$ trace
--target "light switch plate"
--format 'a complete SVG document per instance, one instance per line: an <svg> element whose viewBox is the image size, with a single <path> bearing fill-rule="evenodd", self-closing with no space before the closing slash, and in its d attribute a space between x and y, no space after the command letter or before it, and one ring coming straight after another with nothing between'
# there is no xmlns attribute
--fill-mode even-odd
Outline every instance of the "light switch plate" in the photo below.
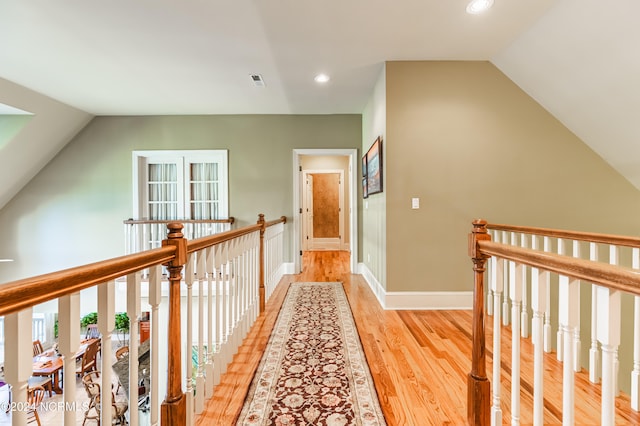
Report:
<svg viewBox="0 0 640 426"><path fill-rule="evenodd" d="M419 198L412 198L412 209L419 209L420 205L420 201Z"/></svg>

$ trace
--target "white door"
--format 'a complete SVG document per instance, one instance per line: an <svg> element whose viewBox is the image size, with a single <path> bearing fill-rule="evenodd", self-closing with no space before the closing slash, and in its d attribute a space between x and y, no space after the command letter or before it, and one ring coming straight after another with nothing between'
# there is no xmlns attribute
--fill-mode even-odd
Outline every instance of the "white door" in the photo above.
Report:
<svg viewBox="0 0 640 426"><path fill-rule="evenodd" d="M304 234L303 243L303 249L310 250L338 250L342 249L344 241L344 178L342 170L325 170L317 171L309 170L304 172L303 181L305 185L303 199L303 230Z"/></svg>

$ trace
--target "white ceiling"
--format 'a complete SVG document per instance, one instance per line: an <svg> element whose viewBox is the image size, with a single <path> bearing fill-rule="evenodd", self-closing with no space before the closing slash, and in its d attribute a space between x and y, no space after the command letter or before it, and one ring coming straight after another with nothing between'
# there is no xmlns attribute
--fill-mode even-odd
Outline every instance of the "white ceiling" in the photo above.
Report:
<svg viewBox="0 0 640 426"><path fill-rule="evenodd" d="M95 115L217 114L306 114L361 113L386 60L490 60L636 185L640 189L640 144L634 143L640 123L635 114L640 111L640 24L640 2L629 0L598 2L591 0L495 0L494 8L482 15L465 14L466 0L326 0L318 3L305 0L114 0L99 2L88 0L0 0L0 77L79 110ZM323 87L314 83L313 76L319 72L331 74L331 81ZM263 88L252 87L249 74L261 73L267 85Z"/></svg>

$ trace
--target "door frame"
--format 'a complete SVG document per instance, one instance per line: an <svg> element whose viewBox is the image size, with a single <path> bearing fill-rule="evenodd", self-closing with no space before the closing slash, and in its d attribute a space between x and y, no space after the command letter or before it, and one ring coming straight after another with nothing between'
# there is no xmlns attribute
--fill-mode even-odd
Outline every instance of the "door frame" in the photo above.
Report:
<svg viewBox="0 0 640 426"><path fill-rule="evenodd" d="M309 203L309 194L305 195L306 186L305 181L310 175L319 174L338 174L340 180L338 194L339 192L339 206L340 210L339 215L339 229L338 246L337 250L341 250L345 247L344 224L344 186L345 182L344 177L344 171L337 169L324 169L320 170L314 169L302 170L302 185L303 187L301 191L302 197L301 207L303 208L302 217L302 238L301 242L302 250L314 250L308 248L310 243L311 242L305 240L305 225L309 226L307 222L308 218L304 220L305 216L304 208L305 202ZM308 228L306 234L308 235L313 233ZM315 241L315 237L311 239Z"/></svg>
<svg viewBox="0 0 640 426"><path fill-rule="evenodd" d="M357 149L293 149L293 220L293 238L292 243L294 267L294 273L301 273L301 255L302 239L301 200L302 196L301 192L303 189L300 156L344 156L349 157L349 165L348 176L345 180L349 186L349 212L350 234L350 268L353 274L357 271L358 239L357 207L358 187Z"/></svg>

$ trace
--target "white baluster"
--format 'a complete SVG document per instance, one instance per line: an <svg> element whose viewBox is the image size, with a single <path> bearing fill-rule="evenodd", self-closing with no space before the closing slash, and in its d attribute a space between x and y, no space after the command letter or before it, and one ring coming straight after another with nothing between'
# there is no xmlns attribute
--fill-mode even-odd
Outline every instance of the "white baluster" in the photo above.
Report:
<svg viewBox="0 0 640 426"><path fill-rule="evenodd" d="M208 306L207 313L207 350L205 372L206 379L205 394L205 398L209 399L213 396L214 382L214 369L213 365L214 349L215 342L214 337L214 331L216 322L214 316L213 293L214 279L214 248L212 247L207 248L205 257L206 259L205 265L207 276L207 289L208 287L207 302Z"/></svg>
<svg viewBox="0 0 640 426"><path fill-rule="evenodd" d="M502 424L501 396L501 370L500 366L501 362L501 352L500 339L501 331L500 310L496 309L494 314L493 335L493 384L492 388L493 392L491 416L491 422L492 426L497 426ZM502 259L497 259L493 257L489 260L495 264L493 268L494 273L491 277L491 286L494 296L495 306L499 306L501 296L504 285L504 267L505 261Z"/></svg>
<svg viewBox="0 0 640 426"><path fill-rule="evenodd" d="M186 306L187 304L186 323L185 360L186 382L186 388L185 392L186 396L186 425L192 425L194 420L194 398L193 375L193 364L192 360L193 346L193 287L194 271L193 252L187 256L187 262L185 266L184 279L187 290Z"/></svg>
<svg viewBox="0 0 640 426"><path fill-rule="evenodd" d="M222 330L221 341L222 345L221 356L222 358L221 373L225 372L231 356L229 348L229 335L230 299L229 294L231 275L229 257L229 242L222 243L222 290L220 294L222 304L221 315L222 320L221 324Z"/></svg>
<svg viewBox="0 0 640 426"><path fill-rule="evenodd" d="M150 385L150 414L151 426L157 426L159 423L160 414L159 395L159 384L160 380L159 371L159 330L162 326L160 323L159 306L162 301L162 285L161 280L162 270L160 264L149 268L149 303L151 306L151 330L150 375L152 379Z"/></svg>
<svg viewBox="0 0 640 426"><path fill-rule="evenodd" d="M597 297L598 315L599 319L597 329L598 339L601 345L602 351L602 393L601 424L607 426L615 424L615 398L617 391L617 352L620 341L620 292L602 287L597 287Z"/></svg>
<svg viewBox="0 0 640 426"><path fill-rule="evenodd" d="M598 312L597 305L597 286L592 285L591 324L591 345L589 353L589 380L593 383L599 383L601 375L600 358L600 354L597 337ZM590 260L594 262L598 262L598 247L596 243L590 241Z"/></svg>
<svg viewBox="0 0 640 426"><path fill-rule="evenodd" d="M574 408L575 393L573 363L573 350L574 346L573 337L575 328L580 320L578 311L576 308L576 300L579 300L579 291L578 280L561 275L559 277L559 319L560 329L564 334L560 340L563 345L563 353L565 361L563 365L563 425L574 425L575 406Z"/></svg>
<svg viewBox="0 0 640 426"><path fill-rule="evenodd" d="M575 325L573 337L572 339L573 343L573 367L575 372L581 372L581 350L580 327L580 321L578 320ZM577 290L578 295L573 302L574 302L574 308L577 312L576 315L579 320L580 317L580 311L581 307L580 300L580 289L581 285L579 280L576 280ZM573 258L581 258L580 245L579 241L575 240L573 242Z"/></svg>
<svg viewBox="0 0 640 426"><path fill-rule="evenodd" d="M522 265L514 262L509 262L510 277L509 281L511 302L512 306L512 364L511 381L512 385L511 392L511 424L515 426L520 424L520 312L523 282L522 279ZM512 237L512 245L517 246L516 239Z"/></svg>
<svg viewBox="0 0 640 426"><path fill-rule="evenodd" d="M510 321L509 314L509 302L508 304L509 296L509 286L505 285L503 289L504 294L502 308L502 322L504 326L508 326ZM503 273L504 275L503 282L508 282L509 274L508 263L504 265L504 269ZM502 243L507 245L509 241L508 236L509 234L505 231L503 231Z"/></svg>
<svg viewBox="0 0 640 426"><path fill-rule="evenodd" d="M101 336L101 392L100 396L101 406L101 420L102 424L110 424L112 421L112 359L113 354L112 345L112 336L115 325L115 281L109 281L109 282L98 285L98 326Z"/></svg>
<svg viewBox="0 0 640 426"><path fill-rule="evenodd" d="M531 268L531 273L532 285L531 285L533 318L532 327L532 339L534 346L534 397L533 422L534 426L542 426L544 422L544 402L543 398L544 384L544 357L543 353L544 341L543 335L544 319L544 313L546 310L547 297L549 280L549 272L540 270L537 268ZM532 248L537 251L539 242L537 236L533 236L532 243Z"/></svg>
<svg viewBox="0 0 640 426"><path fill-rule="evenodd" d="M196 374L195 401L195 413L199 414L204 410L205 388L205 383L204 370L205 366L204 341L204 322L205 318L204 305L205 295L204 286L206 277L205 272L205 250L201 250L196 253L196 269L198 284L198 361Z"/></svg>
<svg viewBox="0 0 640 426"><path fill-rule="evenodd" d="M527 275L527 265L521 265L521 273L520 273L522 285L521 293L522 297L521 322L521 335L524 339L529 337L529 315L527 303L528 298ZM528 247L528 237L526 234L522 234L521 239L521 247L526 248Z"/></svg>
<svg viewBox="0 0 640 426"><path fill-rule="evenodd" d="M136 390L138 386L139 373L139 323L141 311L140 286L140 275L137 273L133 273L126 276L127 286L127 314L130 320L129 337L129 386L130 400L136 404L130 402L129 417L129 424L132 426L137 426L139 422L139 414L137 408L137 394Z"/></svg>
<svg viewBox="0 0 640 426"><path fill-rule="evenodd" d="M633 368L631 375L631 406L633 410L640 411L640 296L634 296L634 335ZM637 270L640 269L640 248L633 247L632 252L632 268Z"/></svg>
<svg viewBox="0 0 640 426"><path fill-rule="evenodd" d="M563 339L565 332L562 328L562 324L559 325L557 332L557 338L556 342L557 354L557 360L562 362L565 358L564 351L565 347L563 343ZM566 251L565 245L565 241L559 237L557 240L557 253L560 255L565 255ZM562 290L563 289L559 288L559 310L563 310L563 304L569 303L567 301L563 301L561 294Z"/></svg>
<svg viewBox="0 0 640 426"><path fill-rule="evenodd" d="M609 248L609 260L611 265L619 266L619 247L612 245ZM615 396L619 396L618 374L619 368L618 353L616 349L615 354L615 359L614 363L615 369L614 379L615 383L614 387L615 391Z"/></svg>
<svg viewBox="0 0 640 426"><path fill-rule="evenodd" d="M214 252L215 280L214 284L216 289L215 296L215 314L214 333L215 351L213 360L214 372L214 387L219 384L222 371L223 358L222 355L222 346L223 332L222 325L223 321L222 317L223 307L223 302L222 258L222 243L213 248Z"/></svg>
<svg viewBox="0 0 640 426"><path fill-rule="evenodd" d="M63 391L65 405L71 406L75 403L76 397L76 359L75 355L78 350L80 343L80 331L79 327L80 315L80 293L73 293L73 294L59 298L58 303L59 345L59 351L64 356L63 361L63 371L68 373L63 375ZM64 425L75 425L75 411L71 410L65 410L64 415Z"/></svg>
<svg viewBox="0 0 640 426"><path fill-rule="evenodd" d="M33 363L32 356L27 356L33 352L32 339L31 341L33 309L28 308L16 313L5 315L4 323L5 342L13 342L5 347L4 360L5 380L11 385L12 401L18 407L24 407L27 402L28 380L32 373ZM22 426L27 424L26 410L11 410L12 426ZM75 378L75 360L74 365L71 376ZM69 425L67 418L65 414L65 424ZM4 410L1 410L0 415L4 416ZM5 405L0 405L4 409Z"/></svg>
<svg viewBox="0 0 640 426"><path fill-rule="evenodd" d="M491 286L488 286L487 291L486 312L488 316L494 316L494 295ZM499 242L498 231L489 230L489 234L490 234L493 242ZM493 271L493 262L489 261L487 264L487 276L491 278Z"/></svg>
<svg viewBox="0 0 640 426"><path fill-rule="evenodd" d="M543 333L544 337L544 351L549 354L552 350L551 337L552 337L551 318L551 305L550 298L551 292L549 287L547 294L547 300L545 306L545 317ZM543 239L543 252L551 252L551 244L550 237L545 236ZM549 280L546 282L550 282Z"/></svg>

